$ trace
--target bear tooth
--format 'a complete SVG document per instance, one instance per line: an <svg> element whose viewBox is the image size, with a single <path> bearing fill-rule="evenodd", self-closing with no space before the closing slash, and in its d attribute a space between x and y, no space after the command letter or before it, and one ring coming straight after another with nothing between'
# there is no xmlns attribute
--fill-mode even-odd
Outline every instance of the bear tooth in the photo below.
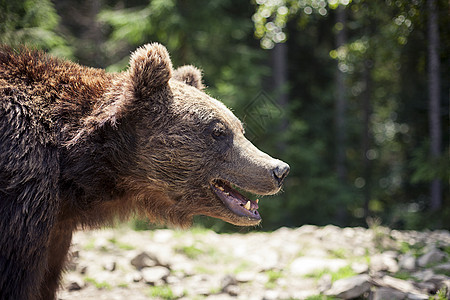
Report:
<svg viewBox="0 0 450 300"><path fill-rule="evenodd" d="M259 203L259 199L254 200L257 202L255 203Z"/></svg>
<svg viewBox="0 0 450 300"><path fill-rule="evenodd" d="M248 210L250 210L251 205L250 201L247 201L247 202L244 207Z"/></svg>
<svg viewBox="0 0 450 300"><path fill-rule="evenodd" d="M224 188L219 186L218 185L218 189L222 191L224 191Z"/></svg>

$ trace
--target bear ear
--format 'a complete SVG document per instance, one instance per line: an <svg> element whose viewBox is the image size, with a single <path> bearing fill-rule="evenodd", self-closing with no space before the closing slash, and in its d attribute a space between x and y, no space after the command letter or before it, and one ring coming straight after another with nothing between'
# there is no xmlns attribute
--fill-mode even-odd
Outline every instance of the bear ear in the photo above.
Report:
<svg viewBox="0 0 450 300"><path fill-rule="evenodd" d="M197 68L191 65L187 65L180 67L175 70L173 76L173 78L179 81L181 81L187 84L197 88L197 89L202 90L204 89L204 86L202 82L202 78L201 71Z"/></svg>
<svg viewBox="0 0 450 300"><path fill-rule="evenodd" d="M172 74L172 64L167 49L159 43L153 43L151 44L147 44L139 48L131 55L129 72L133 87L134 93L138 96L145 96L150 94L157 89L162 87L167 84Z"/></svg>

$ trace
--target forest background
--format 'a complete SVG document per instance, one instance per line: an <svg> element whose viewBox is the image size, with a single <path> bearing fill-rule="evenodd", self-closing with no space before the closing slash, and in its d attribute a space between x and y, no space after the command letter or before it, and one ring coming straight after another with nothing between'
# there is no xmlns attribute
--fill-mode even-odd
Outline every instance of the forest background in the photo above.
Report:
<svg viewBox="0 0 450 300"><path fill-rule="evenodd" d="M175 66L192 64L202 69L208 93L226 103L245 124L248 138L262 150L289 163L292 171L286 181L283 193L262 199L260 212L263 217L262 230L272 230L282 226L299 226L305 224L352 226L368 226L380 224L399 229L450 229L449 163L450 19L449 1L445 0L208 0L0 0L0 42L14 47L24 44L82 64L114 72L126 69L130 53L137 47L150 42L160 42L168 48ZM197 219L197 223L222 231L231 230L230 225L206 217ZM134 224L137 228L148 225L137 219Z"/></svg>

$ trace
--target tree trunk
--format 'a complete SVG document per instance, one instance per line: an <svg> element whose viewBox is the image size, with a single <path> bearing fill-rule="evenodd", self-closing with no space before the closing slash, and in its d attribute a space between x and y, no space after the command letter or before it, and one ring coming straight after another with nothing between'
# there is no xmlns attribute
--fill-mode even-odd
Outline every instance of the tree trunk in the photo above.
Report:
<svg viewBox="0 0 450 300"><path fill-rule="evenodd" d="M371 102L372 90L372 83L371 68L373 63L370 59L366 59L364 63L364 70L363 74L365 85L365 90L362 96L363 104L363 131L362 148L363 170L363 177L365 181L363 196L364 198L364 218L366 218L370 215L370 211L369 207L371 196L371 162L367 156L367 153L371 146L371 134L370 117L372 113L372 106Z"/></svg>
<svg viewBox="0 0 450 300"><path fill-rule="evenodd" d="M337 95L336 95L335 118L335 133L336 161L335 161L337 177L341 186L345 186L347 177L346 156L346 122L347 100L347 91L345 83L345 74L337 67L336 74L336 89ZM346 30L346 12L344 6L339 6L336 12L336 23L342 25L342 29L339 30L336 37L336 48L343 46L347 43ZM346 209L345 205L340 205L337 215L338 222L344 225L346 216Z"/></svg>
<svg viewBox="0 0 450 300"><path fill-rule="evenodd" d="M287 111L288 99L288 94L286 89L288 72L287 65L287 54L288 48L286 43L277 43L274 48L272 52L273 76L273 89L277 97L277 103L282 111L285 112ZM280 132L285 132L288 126L287 113L283 113L280 122ZM285 150L286 146L284 142L280 141L278 145L281 152Z"/></svg>
<svg viewBox="0 0 450 300"><path fill-rule="evenodd" d="M441 141L442 137L441 130L440 107L440 71L439 48L439 39L438 18L435 0L428 0L427 4L428 12L428 86L429 108L429 120L430 142L430 149L431 159L434 160L441 156ZM442 194L441 181L436 178L431 182L430 191L430 209L433 211L440 209L442 205Z"/></svg>

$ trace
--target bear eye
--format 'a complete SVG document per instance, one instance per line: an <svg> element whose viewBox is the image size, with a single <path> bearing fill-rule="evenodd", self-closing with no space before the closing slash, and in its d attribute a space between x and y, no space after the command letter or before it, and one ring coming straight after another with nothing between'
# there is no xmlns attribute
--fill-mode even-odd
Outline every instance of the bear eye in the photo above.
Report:
<svg viewBox="0 0 450 300"><path fill-rule="evenodd" d="M223 128L214 128L212 132L212 136L216 139L217 139L224 136L225 134L225 132Z"/></svg>
<svg viewBox="0 0 450 300"><path fill-rule="evenodd" d="M224 138L225 136L226 138L227 132L226 127L221 123L215 123L212 128L211 134L214 139L219 140Z"/></svg>

